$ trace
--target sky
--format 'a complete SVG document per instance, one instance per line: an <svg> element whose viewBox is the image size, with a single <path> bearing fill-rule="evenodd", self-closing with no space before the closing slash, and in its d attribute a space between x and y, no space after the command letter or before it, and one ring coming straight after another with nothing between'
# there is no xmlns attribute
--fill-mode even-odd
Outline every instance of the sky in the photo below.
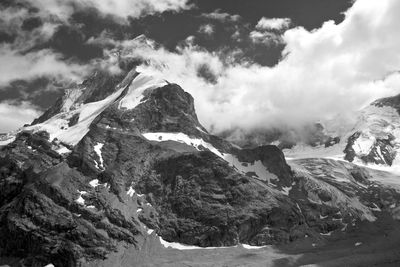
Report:
<svg viewBox="0 0 400 267"><path fill-rule="evenodd" d="M251 130L261 128L297 126L343 114L350 114L377 98L400 93L400 59L400 37L396 25L400 25L400 0L254 0L250 1L238 0L1 0L0 6L0 99L0 133L13 130L31 121L54 103L64 90L80 83L98 67L116 71L116 51L120 57L137 58L144 62L140 70L166 79L179 85L194 96L197 113L202 124L208 129L216 133L235 128Z"/></svg>

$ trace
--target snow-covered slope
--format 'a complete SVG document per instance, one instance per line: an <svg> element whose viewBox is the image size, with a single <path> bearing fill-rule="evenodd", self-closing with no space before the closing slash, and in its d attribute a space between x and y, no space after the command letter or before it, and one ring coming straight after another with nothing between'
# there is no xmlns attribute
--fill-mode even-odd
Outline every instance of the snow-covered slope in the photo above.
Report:
<svg viewBox="0 0 400 267"><path fill-rule="evenodd" d="M123 81L116 87L115 91L110 93L107 97L99 101L84 103L84 99L80 98L86 88L67 89L63 97L60 112L47 120L41 123L22 128L21 130L30 130L34 132L45 131L50 134L50 140L56 139L68 145L75 146L89 131L90 126L96 118L107 108L116 103L119 108L123 108L132 109L139 105L145 91L161 87L167 84L165 80L160 80L146 74L138 73L134 70L128 73ZM8 140L13 140L9 138Z"/></svg>
<svg viewBox="0 0 400 267"><path fill-rule="evenodd" d="M127 91L125 96L119 101L119 108L133 109L134 108L141 103L143 97L144 97L143 93L147 90L149 90L157 88L162 87L168 83L164 80L157 79L149 75L143 74L139 74L132 82Z"/></svg>
<svg viewBox="0 0 400 267"><path fill-rule="evenodd" d="M44 122L36 125L24 128L27 130L33 130L34 132L41 131L47 131L50 135L50 139L52 140L56 138L65 143L71 145L75 145L89 132L89 128L94 119L108 107L116 101L116 100L121 94L125 88L121 88L105 99L100 101L84 104L83 104L74 110L68 110L55 116ZM75 116L80 116L76 124L71 126L70 121Z"/></svg>
<svg viewBox="0 0 400 267"><path fill-rule="evenodd" d="M394 108L390 106L376 106L374 102L358 112L355 116L354 122L350 123L344 120L334 119L323 123L326 135L340 138L339 142L331 146L322 145L316 146L311 146L303 144L298 144L289 149L284 149L285 156L289 158L330 158L342 160L344 159L351 162L372 167L376 167L389 166L393 170L400 168L400 117L398 111Z"/></svg>

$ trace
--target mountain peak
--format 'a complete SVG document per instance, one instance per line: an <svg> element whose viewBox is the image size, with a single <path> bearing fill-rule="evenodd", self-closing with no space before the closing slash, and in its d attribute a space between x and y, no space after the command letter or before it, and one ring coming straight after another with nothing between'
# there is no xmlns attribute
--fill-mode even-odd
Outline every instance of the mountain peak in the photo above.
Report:
<svg viewBox="0 0 400 267"><path fill-rule="evenodd" d="M1 206L6 208L0 210L0 247L4 255L22 257L32 265L41 266L49 262L62 266L77 266L88 262L97 264L107 259L110 266L117 264L110 255L115 251L123 253L130 249L139 255L148 253L146 244L158 244L157 249L163 249L163 245L183 243L194 247L249 246L280 245L295 242L325 242L325 236L340 236L366 223L372 223L379 218L382 210L391 212L390 199L399 199L396 191L369 177L385 177L386 173L376 173L348 162L330 159L301 159L286 161L284 154L276 145L266 145L243 149L209 133L197 119L193 97L179 86L134 70L116 74L97 72L75 88L68 89L63 97L31 126L24 127L0 151ZM312 128L318 130L317 138L322 136L323 127L319 124ZM382 189L385 193L379 198L375 197Z"/></svg>

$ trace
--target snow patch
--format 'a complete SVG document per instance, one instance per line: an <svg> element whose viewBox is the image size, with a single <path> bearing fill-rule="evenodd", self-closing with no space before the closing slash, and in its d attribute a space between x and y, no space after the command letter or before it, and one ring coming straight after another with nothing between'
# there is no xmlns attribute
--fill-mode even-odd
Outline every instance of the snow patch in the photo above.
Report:
<svg viewBox="0 0 400 267"><path fill-rule="evenodd" d="M373 208L369 208L372 210L377 212L381 212L382 210L374 203L372 203L374 207Z"/></svg>
<svg viewBox="0 0 400 267"><path fill-rule="evenodd" d="M100 184L98 179L95 179L89 182L89 184L90 186L95 188L96 187L100 185L102 184Z"/></svg>
<svg viewBox="0 0 400 267"><path fill-rule="evenodd" d="M0 140L0 146L4 146L9 144L13 142L14 140L15 142L16 137L14 136L12 137L5 138L2 140Z"/></svg>
<svg viewBox="0 0 400 267"><path fill-rule="evenodd" d="M204 130L197 126L196 125L196 129L203 133L208 134L208 133L204 131Z"/></svg>
<svg viewBox="0 0 400 267"><path fill-rule="evenodd" d="M166 248L170 248L180 250L191 250L200 249L205 250L212 249L216 249L233 248L231 247L203 247L188 245L183 244L175 242L170 242L163 240L160 236L159 239L162 245ZM238 246L234 246L232 247L236 247Z"/></svg>
<svg viewBox="0 0 400 267"><path fill-rule="evenodd" d="M370 136L362 134L359 138L356 139L353 145L354 152L359 156L367 155L371 150L375 142L375 138L372 136Z"/></svg>
<svg viewBox="0 0 400 267"><path fill-rule="evenodd" d="M81 205L85 205L85 201L82 196L83 195L87 194L87 192L85 191L81 191L77 190L80 195L79 195L78 199L75 200L75 202Z"/></svg>
<svg viewBox="0 0 400 267"><path fill-rule="evenodd" d="M320 235L327 236L331 236L332 232L333 231L326 233L320 233Z"/></svg>
<svg viewBox="0 0 400 267"><path fill-rule="evenodd" d="M269 172L259 159L253 163L241 162L240 162L236 156L231 154L225 154L222 158L244 175L250 174L254 174L252 176L261 180L266 181L269 183L273 180L278 180L278 177L274 174Z"/></svg>
<svg viewBox="0 0 400 267"><path fill-rule="evenodd" d="M61 155L62 154L66 154L71 153L71 150L64 146L62 146L56 150L57 153Z"/></svg>
<svg viewBox="0 0 400 267"><path fill-rule="evenodd" d="M102 153L101 150L104 145L103 143L99 143L99 142L94 146L94 150L99 158L99 159L100 162L98 164L96 160L96 168L99 169L104 169L104 161L102 157Z"/></svg>
<svg viewBox="0 0 400 267"><path fill-rule="evenodd" d="M134 197L133 196L135 193L135 191L132 187L132 185L127 192L127 196L128 194L130 197Z"/></svg>
<svg viewBox="0 0 400 267"><path fill-rule="evenodd" d="M268 246L254 246L246 244L242 244L242 247L246 249L261 249L266 247Z"/></svg>
<svg viewBox="0 0 400 267"><path fill-rule="evenodd" d="M223 153L222 153L213 146L202 139L200 138L192 138L187 135L183 133L172 133L160 132L157 132L153 133L143 133L142 135L147 139L151 141L161 142L164 141L173 141L186 144L194 147L199 151L203 150L202 147L206 148L218 156L222 158L224 158L224 157Z"/></svg>
<svg viewBox="0 0 400 267"><path fill-rule="evenodd" d="M288 196L290 191L292 188L293 187L282 187L282 193Z"/></svg>

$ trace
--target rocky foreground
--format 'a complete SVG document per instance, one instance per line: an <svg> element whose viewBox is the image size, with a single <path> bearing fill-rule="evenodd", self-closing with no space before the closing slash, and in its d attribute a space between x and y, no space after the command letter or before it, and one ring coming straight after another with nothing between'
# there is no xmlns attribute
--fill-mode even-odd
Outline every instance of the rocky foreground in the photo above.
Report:
<svg viewBox="0 0 400 267"><path fill-rule="evenodd" d="M326 159L303 159L286 161L279 147L269 145L243 149L207 132L197 119L193 98L177 85L128 69L125 74L113 75L99 71L82 84L66 91L66 95L31 125L3 138L0 159L0 255L3 262L18 266L44 266L51 263L55 266L184 266L167 264L186 260L184 255L168 246L225 247L212 252L218 266L217 258L233 256L236 250L273 245L283 248L281 253L292 254L294 249L313 249L332 240L346 240L370 227L379 235L380 224L383 220L391 232L398 227L400 190L385 178L391 174L371 170L348 162ZM248 266L262 266L268 255L267 247L257 249L257 257L249 256ZM195 266L214 266L197 258L204 250L194 249L198 262L191 262ZM298 257L283 262L276 256L278 266L296 264ZM238 263L244 263L245 253Z"/></svg>

